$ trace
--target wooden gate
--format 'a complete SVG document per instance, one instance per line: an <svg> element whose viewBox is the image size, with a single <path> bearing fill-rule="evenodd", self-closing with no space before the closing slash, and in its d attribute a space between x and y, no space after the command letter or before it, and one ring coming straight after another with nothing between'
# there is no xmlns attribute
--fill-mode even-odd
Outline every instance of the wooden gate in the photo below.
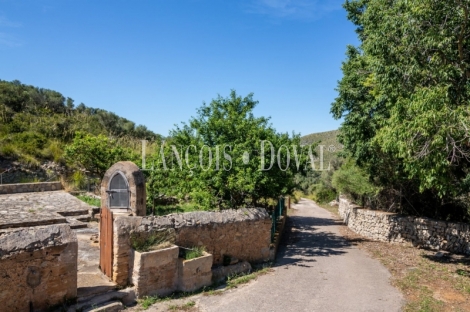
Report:
<svg viewBox="0 0 470 312"><path fill-rule="evenodd" d="M113 254L113 214L108 207L102 207L100 214L100 268L103 273L110 278L112 278Z"/></svg>

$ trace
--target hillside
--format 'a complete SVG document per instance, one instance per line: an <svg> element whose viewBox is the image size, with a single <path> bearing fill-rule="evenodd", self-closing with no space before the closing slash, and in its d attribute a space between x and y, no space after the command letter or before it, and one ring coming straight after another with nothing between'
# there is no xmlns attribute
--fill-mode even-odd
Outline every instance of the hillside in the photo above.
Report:
<svg viewBox="0 0 470 312"><path fill-rule="evenodd" d="M67 97L56 91L23 84L18 81L9 82L0 80L0 160L4 158L16 160L23 164L37 166L42 162L49 160L57 162L63 162L63 152L66 145L72 142L76 134L80 133L93 136L103 136L113 140L118 139L130 143L141 139L156 140L162 137L149 130L144 125L137 125L133 122L103 109L89 107L82 103L75 107L73 99Z"/></svg>
<svg viewBox="0 0 470 312"><path fill-rule="evenodd" d="M301 137L301 144L309 144L318 143L318 145L315 149L318 157L320 154L320 145L324 146L323 149L323 154L324 168L327 168L329 162L336 158L338 154L342 149L342 145L338 142L337 138L339 130L330 131L314 133Z"/></svg>
<svg viewBox="0 0 470 312"><path fill-rule="evenodd" d="M304 144L310 144L321 141L321 145L329 146L332 145L339 146L339 144L337 140L337 136L339 132L339 130L332 130L330 131L314 133L301 137L301 143Z"/></svg>

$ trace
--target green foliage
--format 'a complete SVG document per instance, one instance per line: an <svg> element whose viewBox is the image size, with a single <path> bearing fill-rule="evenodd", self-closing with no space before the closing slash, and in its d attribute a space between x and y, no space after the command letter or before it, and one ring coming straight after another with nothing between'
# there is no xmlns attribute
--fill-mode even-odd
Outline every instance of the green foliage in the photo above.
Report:
<svg viewBox="0 0 470 312"><path fill-rule="evenodd" d="M201 257L202 256L203 256L206 249L205 246L199 246L186 250L185 249L184 258L185 260L189 260Z"/></svg>
<svg viewBox="0 0 470 312"><path fill-rule="evenodd" d="M77 198L81 200L91 206L101 207L101 201L99 198L91 197L93 196L82 195L78 195Z"/></svg>
<svg viewBox="0 0 470 312"><path fill-rule="evenodd" d="M352 161L348 161L343 164L341 168L333 173L332 180L332 186L341 193L350 195L355 198L358 198L364 196L372 196L376 194L378 190L369 180L369 176Z"/></svg>
<svg viewBox="0 0 470 312"><path fill-rule="evenodd" d="M311 198L315 201L322 204L323 203L327 203L335 199L336 198L336 194L335 189L332 188L328 186L323 183L320 183L313 186L311 194L312 194Z"/></svg>
<svg viewBox="0 0 470 312"><path fill-rule="evenodd" d="M103 135L95 136L81 132L77 132L73 142L65 147L64 157L68 163L79 168L88 170L101 176L102 176L111 165L118 161L138 159L138 156L131 149L124 148L117 144L111 139Z"/></svg>
<svg viewBox="0 0 470 312"><path fill-rule="evenodd" d="M51 159L55 162L57 163L61 163L63 159L63 147L60 141L56 140L51 140L48 145L43 152L44 157Z"/></svg>
<svg viewBox="0 0 470 312"><path fill-rule="evenodd" d="M193 203L189 202L187 203L183 203L172 205L156 205L155 207L154 214L160 216L176 213L184 213L188 212L201 210L199 206ZM152 214L152 211L151 211L153 207L149 205L149 207L150 211L146 214Z"/></svg>
<svg viewBox="0 0 470 312"><path fill-rule="evenodd" d="M301 143L304 144L311 144L319 142L326 146L333 145L338 146L339 144L337 137L340 131L336 130L332 130L330 131L314 133L307 135L301 137Z"/></svg>
<svg viewBox="0 0 470 312"><path fill-rule="evenodd" d="M309 194L313 191L313 187L314 185L319 183L321 178L321 171L308 169L306 172L297 173L294 177L294 181L296 185L296 189L300 191L305 194Z"/></svg>
<svg viewBox="0 0 470 312"><path fill-rule="evenodd" d="M467 195L470 190L470 185L465 182L469 174L470 138L468 131L469 118L468 105L470 98L469 80L470 76L470 52L468 18L470 2L454 0L446 1L400 0L396 1L378 0L354 0L344 3L349 19L358 27L357 32L361 41L360 47L347 47L347 58L342 67L344 76L338 85L338 97L330 109L335 118L345 118L340 130L340 140L354 161L383 188L382 195L388 194L388 206L405 206L416 211L418 206L429 203L428 211ZM351 172L359 176L359 172Z"/></svg>
<svg viewBox="0 0 470 312"><path fill-rule="evenodd" d="M64 145L70 143L77 132L88 134L92 136L103 136L117 138L129 138L133 140L147 139L153 141L162 138L141 125L137 126L132 122L111 112L86 106L82 103L76 107L73 100L65 97L58 92L22 84L18 81L9 82L0 80L0 157L8 157L17 159L24 164L37 165L42 160L53 160L57 162L62 162Z"/></svg>
<svg viewBox="0 0 470 312"><path fill-rule="evenodd" d="M280 194L290 194L294 187L293 177L295 170L295 161L291 160L288 168L283 172L275 163L271 170L261 171L261 162L265 161L265 168L269 167L271 156L268 146L263 161L261 155L261 141L267 140L272 143L276 154L281 145L291 148L292 144L299 146L300 140L299 135L278 134L271 126L268 118L254 117L252 112L258 102L253 100L252 94L243 98L232 91L228 98L218 97L208 105L204 104L198 111L198 115L181 127L177 127L171 133L170 138L153 156L156 168L149 175L147 182L149 199L157 198L164 195L177 197L183 199L189 197L203 209L239 207L249 204L255 205L263 198L277 198ZM284 147L280 153L281 163L285 169L287 152ZM243 160L244 151L250 154L246 165ZM303 157L299 147L298 151L299 157ZM219 158L219 168L215 163ZM163 164L162 154L166 160ZM290 152L293 159L292 148ZM179 155L181 162L177 161Z"/></svg>
<svg viewBox="0 0 470 312"><path fill-rule="evenodd" d="M156 250L170 247L174 240L174 236L170 230L162 230L160 231L156 231L148 233L146 232L141 233L139 232L135 232L131 233L130 240L131 245L133 249L139 252L147 252L152 250Z"/></svg>
<svg viewBox="0 0 470 312"><path fill-rule="evenodd" d="M234 288L239 286L239 285L247 283L255 279L259 276L261 276L267 274L273 270L269 267L265 267L252 273L246 274L237 275L233 276L229 276L227 280L227 288Z"/></svg>
<svg viewBox="0 0 470 312"><path fill-rule="evenodd" d="M301 138L301 142L304 144L315 144L315 151L317 156L314 161L315 169L309 168L304 172L296 174L294 181L295 181L298 191L306 196L319 203L326 203L336 198L337 192L331 183L332 173L339 168L342 162L341 152L342 150L342 146L338 140L339 131L337 130L330 131L310 134ZM323 171L320 170L320 157L323 157ZM320 150L320 146L323 146L323 150Z"/></svg>
<svg viewBox="0 0 470 312"><path fill-rule="evenodd" d="M85 174L81 171L77 171L73 173L72 178L73 181L75 186L79 189L83 188L86 184L86 178Z"/></svg>
<svg viewBox="0 0 470 312"><path fill-rule="evenodd" d="M144 296L143 299L139 299L138 301L144 310L146 310L152 305L160 301L161 299L157 296Z"/></svg>

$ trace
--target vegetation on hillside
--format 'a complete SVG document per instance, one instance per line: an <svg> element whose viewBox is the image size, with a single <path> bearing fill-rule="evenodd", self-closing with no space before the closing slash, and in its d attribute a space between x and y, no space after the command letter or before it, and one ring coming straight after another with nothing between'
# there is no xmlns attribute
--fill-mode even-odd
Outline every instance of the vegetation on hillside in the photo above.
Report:
<svg viewBox="0 0 470 312"><path fill-rule="evenodd" d="M323 145L328 146L332 145L337 147L341 145L338 140L337 138L339 131L337 130L330 130L332 131L319 132L306 135L301 137L301 143L304 144L311 144L320 142Z"/></svg>
<svg viewBox="0 0 470 312"><path fill-rule="evenodd" d="M52 160L56 162L65 162L64 153L66 145L78 140L86 139L90 141L96 140L101 146L106 139L108 145L116 145L116 140L119 140L121 146L133 147L124 143L140 139L157 140L161 137L144 127L105 110L88 107L81 103L76 107L72 98L64 97L60 92L22 84L18 81L9 82L0 80L0 156L18 160L25 165L38 166L42 160ZM70 150L69 159L73 159L76 155ZM102 166L93 164L92 169ZM88 164L82 164L88 169ZM106 153L110 152L106 148Z"/></svg>
<svg viewBox="0 0 470 312"><path fill-rule="evenodd" d="M234 91L226 98L218 97L208 105L204 105L198 110L198 114L187 123L175 128L166 142L162 142L160 137L143 126L136 126L133 122L104 110L91 108L81 104L75 107L74 101L55 91L25 85L17 81L0 81L0 157L14 159L31 166L38 166L43 160L52 160L67 166L72 172L67 181L72 181L72 188L84 186L90 182L88 175L100 178L113 163L123 160L131 160L140 165L141 139L149 140L147 163L154 165L153 170L145 171L147 182L148 206L153 208L156 199L167 198L178 199L171 207L190 207L194 209L209 209L235 207L268 203L279 196L292 193L295 185L293 176L299 163L305 162L306 157L300 148L300 136L277 133L269 122L269 118L254 117L252 112L257 103L251 94L243 98ZM262 144L266 144L264 157L261 152ZM156 209L158 213L176 209ZM290 163L286 160L288 152L292 155Z"/></svg>
<svg viewBox="0 0 470 312"><path fill-rule="evenodd" d="M341 154L342 147L337 138L338 134L338 130L331 131L314 133L301 137L301 144L312 144L315 148L316 155L313 162L314 168L311 165L307 167L305 171L297 173L294 179L298 193L296 197L303 196L310 198L320 203L325 203L337 198L338 192L332 183L333 173L339 169L343 161ZM320 163L321 158L323 161L323 167Z"/></svg>
<svg viewBox="0 0 470 312"><path fill-rule="evenodd" d="M344 119L340 132L340 140L351 158L381 191L369 201L369 206L445 219L469 220L467 209L470 186L470 166L469 116L468 105L470 98L470 32L469 21L470 1L374 0L354 0L344 3L349 19L356 25L360 43L358 47L349 46L342 68L344 76L338 85L339 96L332 105L331 111L334 117Z"/></svg>

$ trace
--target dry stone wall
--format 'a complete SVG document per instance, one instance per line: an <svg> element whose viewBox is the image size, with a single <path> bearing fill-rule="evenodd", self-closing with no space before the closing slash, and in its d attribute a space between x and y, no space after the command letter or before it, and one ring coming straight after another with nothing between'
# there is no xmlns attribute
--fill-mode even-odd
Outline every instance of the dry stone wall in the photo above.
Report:
<svg viewBox="0 0 470 312"><path fill-rule="evenodd" d="M411 243L415 246L437 250L444 250L456 253L470 254L470 225L463 223L454 223L410 216L405 216L393 213L365 209L353 204L345 198L340 197L338 212L347 226L355 232L361 235L375 240L382 241L400 243Z"/></svg>
<svg viewBox="0 0 470 312"><path fill-rule="evenodd" d="M194 212L157 217L141 217L115 216L113 233L113 280L120 285L127 285L131 280L132 266L133 262L130 241L131 233L150 233L163 230L175 233L173 240L176 245L184 247L205 246L208 253L213 254L213 263L217 265L223 263L224 255L251 262L261 262L270 259L271 231L271 220L266 210L261 208L246 208L235 210L227 210L220 212Z"/></svg>
<svg viewBox="0 0 470 312"><path fill-rule="evenodd" d="M76 237L68 225L60 224L47 226L4 230L0 231L0 311L46 311L56 305L61 304L64 300L76 298L77 294L77 263L78 245Z"/></svg>
<svg viewBox="0 0 470 312"><path fill-rule="evenodd" d="M37 183L28 183L8 184L4 184L0 185L0 194L25 193L30 192L37 192L54 191L61 190L62 186L60 182L39 182Z"/></svg>

